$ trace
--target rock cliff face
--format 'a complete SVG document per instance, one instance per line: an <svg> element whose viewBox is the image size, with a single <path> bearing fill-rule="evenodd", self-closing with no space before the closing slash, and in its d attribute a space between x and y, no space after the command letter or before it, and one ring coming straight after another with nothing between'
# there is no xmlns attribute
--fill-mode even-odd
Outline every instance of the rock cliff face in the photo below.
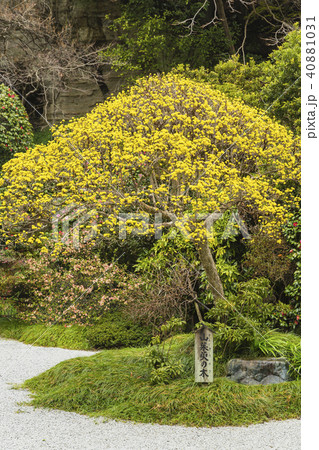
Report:
<svg viewBox="0 0 319 450"><path fill-rule="evenodd" d="M107 14L112 20L120 15L120 0L50 0L52 11L56 21L59 26L71 25L75 37L82 43L91 43L104 44L113 40L115 35L108 29L108 21L104 18Z"/></svg>
<svg viewBox="0 0 319 450"><path fill-rule="evenodd" d="M79 42L85 44L90 44L105 45L114 41L115 37L112 31L108 28L109 20L105 19L106 14L111 19L117 18L120 13L120 0L50 0L52 11L58 28L63 27L67 25L71 26L73 36ZM107 93L116 93L119 89L121 81L118 75L109 68L105 68L103 72L103 77L105 85L101 88L92 80L83 80L69 79L69 90L65 92L61 92L50 104L48 108L48 118L50 122L58 122L63 119L68 119L74 116L79 116L84 115L94 107L94 105L104 100Z"/></svg>
<svg viewBox="0 0 319 450"><path fill-rule="evenodd" d="M99 83L89 76L77 78L73 75L68 75L63 89L59 89L57 82L48 69L45 84L46 96L45 115L50 124L76 116L83 116L93 108L95 104L103 101L111 93L116 93L120 88L121 80L117 73L113 71L107 65L100 69L100 79ZM75 41L84 44L93 44L98 47L105 46L114 41L115 36L108 26L110 21L118 17L120 13L120 0L34 0L39 3L47 5L52 12L57 31L66 26L70 27ZM1 34L1 28L6 26L5 21L1 22L1 11L0 13L0 66L5 59L11 63L23 65L26 57L25 44L35 56L37 52L37 38L41 40L40 36L32 36L32 42L29 36L23 34L23 30L13 26L9 34ZM36 110L41 110L42 106L37 103L37 99L43 99L43 91L34 91L33 97L28 99ZM17 0L0 0L0 4L7 5L12 9L21 2ZM39 114L34 113L31 119L35 126L44 125ZM24 92L20 85L19 90ZM110 19L105 19L106 14ZM39 47L43 47L42 42Z"/></svg>

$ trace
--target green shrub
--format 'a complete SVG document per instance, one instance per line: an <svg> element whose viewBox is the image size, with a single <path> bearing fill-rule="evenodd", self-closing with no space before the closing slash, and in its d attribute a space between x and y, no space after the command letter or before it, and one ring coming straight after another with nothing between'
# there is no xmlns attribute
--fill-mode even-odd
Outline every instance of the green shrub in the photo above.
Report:
<svg viewBox="0 0 319 450"><path fill-rule="evenodd" d="M148 365L151 369L150 380L151 384L159 384L163 383L166 384L171 380L180 377L182 374L184 369L184 365L181 359L173 356L172 347L173 340L172 336L178 332L186 323L186 322L178 318L173 317L169 320L158 329L159 334L152 338L152 345L149 351L146 355L145 358Z"/></svg>
<svg viewBox="0 0 319 450"><path fill-rule="evenodd" d="M230 296L228 300L218 300L210 312L206 314L206 318L213 319L215 323L208 325L214 330L214 348L217 360L222 361L228 358L238 356L258 357L263 356L286 357L291 366L291 371L294 376L300 374L301 358L301 347L300 336L292 333L280 332L274 328L277 324L285 331L291 328L290 322L295 320L295 311L292 307L281 302L273 302L272 293L269 280L262 277L245 282L239 283L238 294Z"/></svg>
<svg viewBox="0 0 319 450"><path fill-rule="evenodd" d="M268 107L271 106L270 115L275 118L298 134L301 134L301 81L300 77L301 73L301 31L297 29L287 35L284 43L270 54L268 60L263 63L263 70L266 76L264 85L261 92L262 99Z"/></svg>
<svg viewBox="0 0 319 450"><path fill-rule="evenodd" d="M253 344L255 348L260 350L265 356L282 357L286 357L290 364L290 372L293 378L299 378L301 371L301 341L300 337L291 333L280 333L275 330L271 330L263 336L257 335L256 336Z"/></svg>
<svg viewBox="0 0 319 450"><path fill-rule="evenodd" d="M152 370L151 374L150 379L151 384L168 384L172 380L180 377L183 372L184 368L183 364L179 361L172 361L169 363Z"/></svg>
<svg viewBox="0 0 319 450"><path fill-rule="evenodd" d="M91 346L95 348L133 347L139 347L147 345L151 339L151 332L150 328L144 327L125 317L125 313L120 311L113 312L109 312L102 317L97 324L87 329L87 338Z"/></svg>
<svg viewBox="0 0 319 450"><path fill-rule="evenodd" d="M268 325L270 329L278 329L278 331L287 332L293 332L300 335L301 329L301 318L300 307L296 307L290 304L287 304L280 301L275 303L267 321L267 325Z"/></svg>
<svg viewBox="0 0 319 450"><path fill-rule="evenodd" d="M219 23L212 27L202 28L197 21L205 20L205 12L201 10L196 20L196 32L192 33L178 26L172 26L172 24L178 22L183 14L192 17L198 9L196 2L175 1L170 7L167 2L150 1L144 2L133 0L127 0L122 6L122 12L120 17L109 23L109 27L119 38L114 46L110 46L102 55L112 66L113 70L120 71L126 81L131 80L139 76L170 70L174 65L187 62L194 67L207 66L212 68L221 58L228 56L227 43L222 25ZM238 27L233 21L230 25L233 37L238 38Z"/></svg>
<svg viewBox="0 0 319 450"><path fill-rule="evenodd" d="M0 83L0 167L14 156L15 153L24 152L32 145L32 128L30 122L29 124L27 113L18 96L11 89Z"/></svg>
<svg viewBox="0 0 319 450"><path fill-rule="evenodd" d="M301 296L301 222L300 211L292 220L288 222L284 228L283 233L285 237L290 248L289 254L289 258L295 266L294 277L293 281L290 285L286 287L285 292L290 299L293 304L300 314Z"/></svg>
<svg viewBox="0 0 319 450"><path fill-rule="evenodd" d="M262 278L258 278L245 282L239 283L237 295L229 295L228 299L218 299L215 303L214 307L205 315L206 319L212 320L214 324L210 325L214 332L214 347L221 359L229 356L233 357L237 354L241 354L250 351L251 345L254 341L256 332L262 334L269 330L268 323L269 318L274 310L274 306L271 302L271 289L269 280Z"/></svg>

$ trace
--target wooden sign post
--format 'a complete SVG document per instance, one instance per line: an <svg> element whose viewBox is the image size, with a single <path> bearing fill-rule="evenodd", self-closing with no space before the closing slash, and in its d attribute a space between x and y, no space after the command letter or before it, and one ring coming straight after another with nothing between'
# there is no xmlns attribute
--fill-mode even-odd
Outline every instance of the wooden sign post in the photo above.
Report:
<svg viewBox="0 0 319 450"><path fill-rule="evenodd" d="M195 332L195 382L202 383L209 383L213 382L213 333L211 329L206 326L203 326Z"/></svg>

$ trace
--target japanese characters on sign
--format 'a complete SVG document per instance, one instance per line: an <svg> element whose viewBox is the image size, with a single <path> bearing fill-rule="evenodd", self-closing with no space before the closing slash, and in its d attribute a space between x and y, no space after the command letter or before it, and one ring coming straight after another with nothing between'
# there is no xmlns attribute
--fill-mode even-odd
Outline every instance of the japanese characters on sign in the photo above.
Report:
<svg viewBox="0 0 319 450"><path fill-rule="evenodd" d="M195 332L195 382L209 383L213 381L213 333L208 327L204 326Z"/></svg>

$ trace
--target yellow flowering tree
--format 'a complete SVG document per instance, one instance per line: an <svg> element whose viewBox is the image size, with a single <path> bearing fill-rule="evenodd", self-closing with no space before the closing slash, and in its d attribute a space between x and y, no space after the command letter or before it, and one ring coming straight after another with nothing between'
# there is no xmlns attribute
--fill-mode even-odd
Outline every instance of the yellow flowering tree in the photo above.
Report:
<svg viewBox="0 0 319 450"><path fill-rule="evenodd" d="M169 74L165 76L153 76L140 80L128 92L124 92L99 105L85 117L61 125L53 131L54 139L45 146L38 146L23 154L18 155L4 166L1 199L1 220L2 232L7 245L15 241L45 246L50 237L52 217L67 205L75 205L88 211L93 211L94 221L85 224L87 230L94 227L96 234L107 236L116 232L120 214L141 212L152 216L147 232L153 232L161 217L163 227L178 227L194 243L215 299L224 296L223 289L210 248L211 235L210 226L217 213L236 208L243 217L249 217L254 225L273 235L289 216L289 209L299 202L294 193L294 187L299 178L299 144L284 127L239 101L227 99L225 95L204 84ZM128 231L137 225L131 220L126 222Z"/></svg>

